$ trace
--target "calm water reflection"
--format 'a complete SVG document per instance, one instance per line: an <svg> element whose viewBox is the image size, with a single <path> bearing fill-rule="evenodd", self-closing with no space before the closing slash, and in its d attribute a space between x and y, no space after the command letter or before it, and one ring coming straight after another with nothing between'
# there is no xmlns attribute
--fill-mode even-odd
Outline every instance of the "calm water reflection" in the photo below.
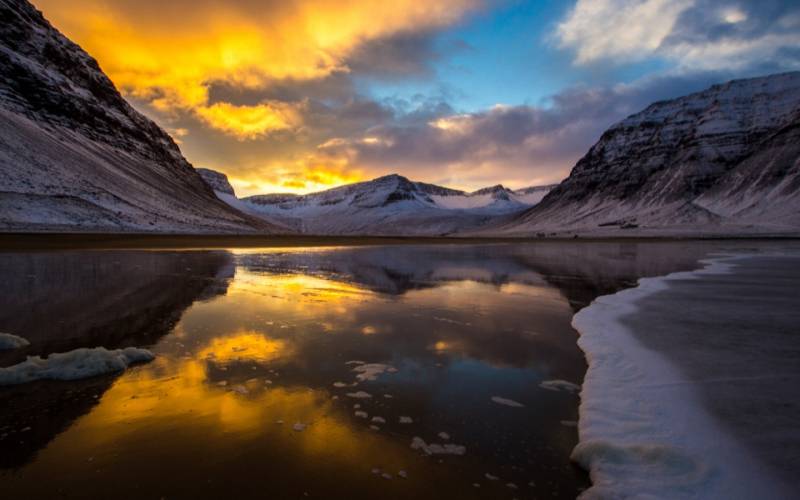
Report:
<svg viewBox="0 0 800 500"><path fill-rule="evenodd" d="M573 312L598 296L632 284L638 277L696 267L696 261L720 244L612 244L365 247L357 248L203 251L108 251L0 253L1 330L27 337L33 345L21 352L0 354L0 365L8 366L32 354L45 354L87 346L139 346L151 348L157 360L122 374L72 383L43 382L0 390L0 491L8 498L27 496L171 498L207 496L353 498L399 497L448 498L573 497L588 481L567 459L576 441L577 395L542 389L539 383L557 378L580 384L586 367L570 323ZM464 445L465 455L428 455L410 446L415 436L429 443ZM388 370L371 380L358 381L355 361L382 364ZM516 401L525 407L497 405L495 395ZM369 398L349 397L362 390Z"/></svg>

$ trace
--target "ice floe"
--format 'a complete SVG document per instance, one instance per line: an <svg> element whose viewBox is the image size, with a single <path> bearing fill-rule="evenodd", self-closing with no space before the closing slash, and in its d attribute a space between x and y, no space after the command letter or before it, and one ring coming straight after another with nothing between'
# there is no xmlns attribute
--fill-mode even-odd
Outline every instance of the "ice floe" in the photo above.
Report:
<svg viewBox="0 0 800 500"><path fill-rule="evenodd" d="M405 416L400 416L399 419L399 423L402 424L411 424L413 423L413 419L411 417Z"/></svg>
<svg viewBox="0 0 800 500"><path fill-rule="evenodd" d="M368 419L368 413L364 411L355 411L354 414L357 417L366 419L367 417Z"/></svg>
<svg viewBox="0 0 800 500"><path fill-rule="evenodd" d="M450 436L448 433L444 432L439 432L437 436L441 439L446 441L449 440L450 440Z"/></svg>
<svg viewBox="0 0 800 500"><path fill-rule="evenodd" d="M451 443L443 444L432 443L428 444L421 438L416 436L412 438L411 448L415 450L420 450L429 455L464 455L466 452L466 447L461 445L449 444Z"/></svg>
<svg viewBox="0 0 800 500"><path fill-rule="evenodd" d="M349 384L342 382L341 382L338 381L333 383L333 386L339 388L348 387L349 385Z"/></svg>
<svg viewBox="0 0 800 500"><path fill-rule="evenodd" d="M297 432L301 432L305 430L307 428L308 424L303 423L299 422L297 422L292 426L293 430Z"/></svg>
<svg viewBox="0 0 800 500"><path fill-rule="evenodd" d="M356 367L351 371L359 373L355 376L360 382L376 380L378 376L386 372L389 373L395 373L397 369L387 364L377 363L371 363L367 364L362 364Z"/></svg>
<svg viewBox="0 0 800 500"><path fill-rule="evenodd" d="M30 345L29 341L21 337L14 335L6 333L0 333L0 350L13 349L24 347Z"/></svg>
<svg viewBox="0 0 800 500"><path fill-rule="evenodd" d="M386 422L386 420L382 417L378 416L374 416L371 420L372 422L377 423L385 424Z"/></svg>
<svg viewBox="0 0 800 500"><path fill-rule="evenodd" d="M558 379L556 380L549 380L541 382L539 386L544 389L553 391L557 391L578 392L582 388L578 385L568 381Z"/></svg>
<svg viewBox="0 0 800 500"><path fill-rule="evenodd" d="M134 363L148 362L154 359L154 355L148 350L130 347L116 350L109 350L102 347L96 348L82 348L63 353L54 353L45 358L37 356L29 356L26 361L6 368L0 368L0 385L15 385L44 379L55 380L73 380L91 377L103 374L123 371Z"/></svg>
<svg viewBox="0 0 800 500"><path fill-rule="evenodd" d="M362 399L367 399L372 397L372 395L364 391L356 391L358 392L348 393L345 395L351 398Z"/></svg>
<svg viewBox="0 0 800 500"><path fill-rule="evenodd" d="M511 407L524 407L525 405L513 400L497 396L493 396L495 397L491 397L491 401L498 404Z"/></svg>

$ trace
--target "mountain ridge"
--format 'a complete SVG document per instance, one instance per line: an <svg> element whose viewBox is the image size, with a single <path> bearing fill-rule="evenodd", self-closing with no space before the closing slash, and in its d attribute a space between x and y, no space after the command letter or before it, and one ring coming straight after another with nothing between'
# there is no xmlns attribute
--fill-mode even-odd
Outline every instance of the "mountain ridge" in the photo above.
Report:
<svg viewBox="0 0 800 500"><path fill-rule="evenodd" d="M0 134L0 231L199 232L276 232L276 228L263 220L241 213L217 199L166 132L127 103L93 58L53 27L35 7L25 0L0 0Z"/></svg>
<svg viewBox="0 0 800 500"><path fill-rule="evenodd" d="M703 91L653 104L610 127L584 157L579 160L568 177L539 203L506 226L495 229L497 234L529 235L540 231L575 232L597 232L602 228L670 230L698 232L739 233L797 231L800 227L800 152L789 137L796 137L800 114L800 71L716 84ZM770 170L749 159L760 155L764 162L779 149L782 153L780 164L773 162ZM760 180L760 184L742 184L741 177ZM770 144L773 137L782 144Z"/></svg>

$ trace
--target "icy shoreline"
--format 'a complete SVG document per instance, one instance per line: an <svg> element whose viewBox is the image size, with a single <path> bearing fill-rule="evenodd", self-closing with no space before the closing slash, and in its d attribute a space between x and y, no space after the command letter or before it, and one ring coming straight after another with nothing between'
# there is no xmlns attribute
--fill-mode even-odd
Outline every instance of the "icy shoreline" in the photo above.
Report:
<svg viewBox="0 0 800 500"><path fill-rule="evenodd" d="M593 486L581 495L582 499L605 498L783 498L787 496L764 466L749 457L749 452L724 430L706 410L700 397L678 369L656 352L642 346L621 319L638 312L637 301L669 288L669 281L701 278L707 275L731 273L735 260L750 256L728 257L700 261L705 267L696 271L674 273L663 277L640 279L637 287L599 298L574 316L572 324L581 335L578 344L585 354L589 365L581 393L579 432L579 443L573 451L572 459L590 472Z"/></svg>

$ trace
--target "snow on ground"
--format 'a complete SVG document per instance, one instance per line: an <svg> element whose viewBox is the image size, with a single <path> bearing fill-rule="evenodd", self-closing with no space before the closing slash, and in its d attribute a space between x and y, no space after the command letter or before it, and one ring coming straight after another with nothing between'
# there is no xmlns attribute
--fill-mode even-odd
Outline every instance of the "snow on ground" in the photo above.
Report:
<svg viewBox="0 0 800 500"><path fill-rule="evenodd" d="M623 323L623 317L636 313L638 300L667 288L670 280L696 279L703 275L730 272L730 260L718 259L704 262L707 266L701 271L676 273L664 277L640 279L638 287L600 298L574 316L573 325L580 333L579 345L586 355L589 366L581 394L579 441L571 457L590 472L593 485L580 496L584 499L607 498L681 498L714 499L789 498L763 465L750 457L749 452L730 436L705 409L699 396L679 370L654 351L641 345Z"/></svg>
<svg viewBox="0 0 800 500"><path fill-rule="evenodd" d="M30 345L29 341L21 337L14 335L6 333L0 333L0 350L13 349L24 347Z"/></svg>
<svg viewBox="0 0 800 500"><path fill-rule="evenodd" d="M0 386L21 384L38 380L76 380L111 373L123 371L132 364L154 360L154 355L148 350L130 347L116 350L108 350L102 347L97 348L82 348L64 353L54 353L45 358L37 356L29 356L26 361L6 368L0 368Z"/></svg>

